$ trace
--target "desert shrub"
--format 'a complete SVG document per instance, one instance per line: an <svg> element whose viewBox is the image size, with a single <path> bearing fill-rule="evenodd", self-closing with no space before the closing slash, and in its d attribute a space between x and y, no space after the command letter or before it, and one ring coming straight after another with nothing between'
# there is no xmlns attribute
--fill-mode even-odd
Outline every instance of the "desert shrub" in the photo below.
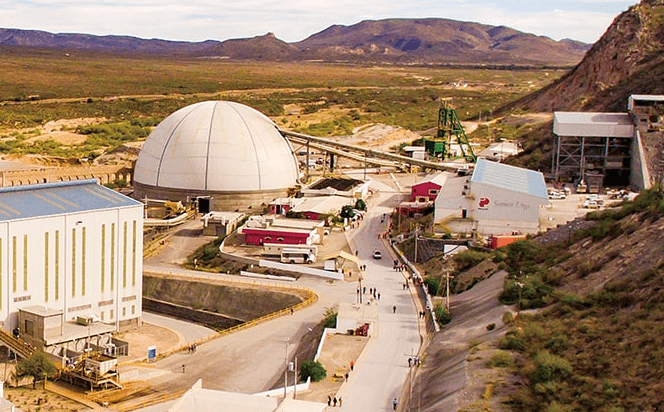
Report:
<svg viewBox="0 0 664 412"><path fill-rule="evenodd" d="M500 367L507 367L513 365L514 361L513 355L508 352L500 350L495 353L484 365L489 368Z"/></svg>
<svg viewBox="0 0 664 412"><path fill-rule="evenodd" d="M556 333L548 339L545 344L545 348L549 350L554 353L560 353L565 350L569 347L569 340L566 335L560 333Z"/></svg>
<svg viewBox="0 0 664 412"><path fill-rule="evenodd" d="M450 323L452 318L450 314L445 308L442 304L437 304L434 309L434 314L435 312L437 322L442 326L447 324Z"/></svg>
<svg viewBox="0 0 664 412"><path fill-rule="evenodd" d="M537 353L534 359L534 369L530 375L531 381L534 383L543 383L549 381L560 381L571 375L572 371L572 365L566 360L545 350L544 350Z"/></svg>
<svg viewBox="0 0 664 412"><path fill-rule="evenodd" d="M525 350L526 344L525 340L515 331L510 331L503 337L499 340L498 344L498 348L508 350L521 351Z"/></svg>
<svg viewBox="0 0 664 412"><path fill-rule="evenodd" d="M438 278L430 277L424 277L424 282L427 287L429 292L432 296L436 296L437 295L440 288L440 281Z"/></svg>
<svg viewBox="0 0 664 412"><path fill-rule="evenodd" d="M334 309L328 308L325 309L325 314L323 326L326 328L336 328L337 320L337 313Z"/></svg>
<svg viewBox="0 0 664 412"><path fill-rule="evenodd" d="M489 253L470 250L466 250L458 253L454 257L454 261L457 265L457 269L461 271L466 270L475 266L481 262L485 259L491 255Z"/></svg>
<svg viewBox="0 0 664 412"><path fill-rule="evenodd" d="M325 378L327 374L325 369L321 363L317 361L308 360L301 363L299 374L300 380L305 381L310 377L313 382L318 382Z"/></svg>

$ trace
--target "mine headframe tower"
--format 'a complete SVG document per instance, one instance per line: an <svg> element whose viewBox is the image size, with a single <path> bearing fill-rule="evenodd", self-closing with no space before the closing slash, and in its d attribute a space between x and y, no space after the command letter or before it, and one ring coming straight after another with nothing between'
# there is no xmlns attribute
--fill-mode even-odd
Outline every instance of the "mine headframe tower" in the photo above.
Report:
<svg viewBox="0 0 664 412"><path fill-rule="evenodd" d="M469 162L476 162L477 159L469 142L464 129L460 121L454 108L452 108L449 100L441 99L441 103L438 116L438 125L436 137L425 141L425 147L430 156L443 159L451 157L452 153L450 147L453 142L458 143L462 157Z"/></svg>

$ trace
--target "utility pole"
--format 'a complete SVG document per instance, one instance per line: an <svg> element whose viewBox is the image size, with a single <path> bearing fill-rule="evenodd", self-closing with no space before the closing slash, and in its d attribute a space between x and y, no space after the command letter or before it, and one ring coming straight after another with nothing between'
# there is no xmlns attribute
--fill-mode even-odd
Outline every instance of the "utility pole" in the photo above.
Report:
<svg viewBox="0 0 664 412"><path fill-rule="evenodd" d="M415 229L415 244L414 259L414 263L417 263L418 242L418 227L416 224Z"/></svg>

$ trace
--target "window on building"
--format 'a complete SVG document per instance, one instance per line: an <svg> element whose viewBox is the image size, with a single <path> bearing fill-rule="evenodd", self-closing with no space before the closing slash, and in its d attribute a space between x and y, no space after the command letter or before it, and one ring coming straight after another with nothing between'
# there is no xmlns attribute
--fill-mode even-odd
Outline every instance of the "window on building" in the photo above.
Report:
<svg viewBox="0 0 664 412"><path fill-rule="evenodd" d="M114 311L112 308L109 312L109 319L112 320L113 320L114 316Z"/></svg>
<svg viewBox="0 0 664 412"><path fill-rule="evenodd" d="M104 314L106 313L103 311L101 311L100 315L100 319L103 323L105 317Z"/></svg>
<svg viewBox="0 0 664 412"><path fill-rule="evenodd" d="M59 255L59 230L55 230L55 244L54 257L55 263L54 261L55 266L54 281L54 297L56 301L59 299L59 262L60 264Z"/></svg>
<svg viewBox="0 0 664 412"><path fill-rule="evenodd" d="M49 299L49 233L45 231L44 238L44 299L47 303Z"/></svg>
<svg viewBox="0 0 664 412"><path fill-rule="evenodd" d="M429 195L437 195L439 191L438 189L429 189Z"/></svg>
<svg viewBox="0 0 664 412"><path fill-rule="evenodd" d="M102 223L101 230L101 252L100 259L101 263L100 272L100 280L101 292L103 293L105 289L105 276L106 258L105 254L106 248L106 225Z"/></svg>
<svg viewBox="0 0 664 412"><path fill-rule="evenodd" d="M277 240L279 242L283 242L284 240L284 238L282 237L278 237Z"/></svg>
<svg viewBox="0 0 664 412"><path fill-rule="evenodd" d="M134 315L135 313L135 305L132 305L131 310L131 314Z"/></svg>
<svg viewBox="0 0 664 412"><path fill-rule="evenodd" d="M122 310L122 316L123 318L126 317L126 307L123 307Z"/></svg>

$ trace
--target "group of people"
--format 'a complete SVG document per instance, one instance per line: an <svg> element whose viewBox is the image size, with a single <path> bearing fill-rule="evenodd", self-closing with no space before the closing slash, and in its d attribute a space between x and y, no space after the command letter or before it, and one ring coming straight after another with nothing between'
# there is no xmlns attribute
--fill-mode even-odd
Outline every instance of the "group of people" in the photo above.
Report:
<svg viewBox="0 0 664 412"><path fill-rule="evenodd" d="M378 292L376 288L369 288L369 295L374 297L374 299L379 300L381 295L380 292ZM358 286L356 291L358 296L361 293L365 295L367 291L367 287L363 287L361 291L359 286Z"/></svg>
<svg viewBox="0 0 664 412"><path fill-rule="evenodd" d="M335 397L331 397L329 394L328 396L328 406L331 406L336 407L338 403L339 408L340 407L342 406L342 399L340 396L338 399Z"/></svg>
<svg viewBox="0 0 664 412"><path fill-rule="evenodd" d="M197 344L195 343L193 343L188 346L188 353L191 354L195 353L197 348Z"/></svg>

